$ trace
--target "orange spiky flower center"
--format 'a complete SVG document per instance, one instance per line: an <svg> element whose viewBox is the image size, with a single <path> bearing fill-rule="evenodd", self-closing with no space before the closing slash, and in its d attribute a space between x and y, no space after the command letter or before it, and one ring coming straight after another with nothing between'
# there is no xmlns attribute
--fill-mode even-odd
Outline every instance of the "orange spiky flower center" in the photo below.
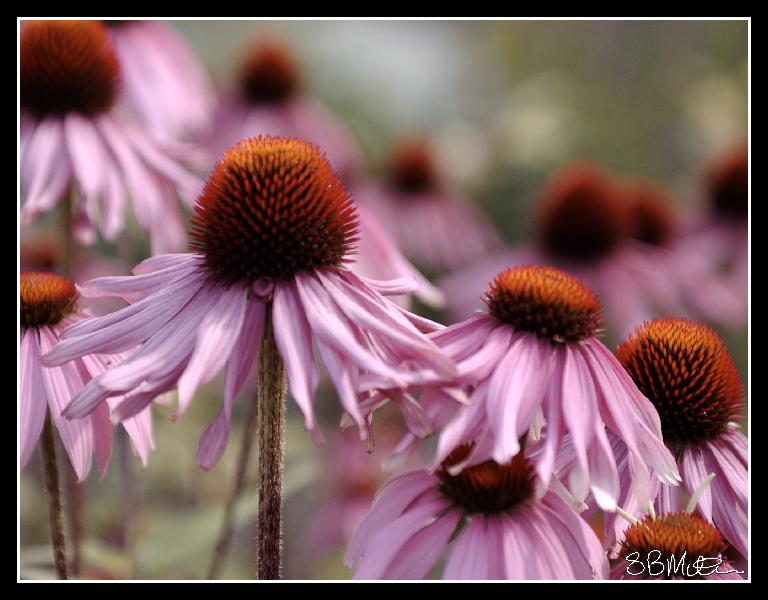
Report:
<svg viewBox="0 0 768 600"><path fill-rule="evenodd" d="M97 21L30 21L23 24L20 39L20 91L21 105L40 116L53 115L62 115L72 112L94 115L112 108L118 89L119 65L115 54L109 43L104 25Z"/></svg>
<svg viewBox="0 0 768 600"><path fill-rule="evenodd" d="M636 329L617 350L617 357L640 390L653 404L659 413L664 441L676 450L720 437L728 428L728 423L740 420L744 404L744 393L739 374L721 338L710 328L688 320L667 318L651 321Z"/></svg>
<svg viewBox="0 0 768 600"><path fill-rule="evenodd" d="M691 565L698 557L711 558L718 558L727 546L721 533L709 522L697 515L683 512L667 514L654 518L647 516L641 521L631 526L625 531L619 552L620 559L625 560L636 552L640 554L635 558L640 561L652 560L667 566L673 556L677 564L685 552L686 564ZM676 575L687 577L687 573L683 570ZM669 575L665 569L664 576Z"/></svg>
<svg viewBox="0 0 768 600"><path fill-rule="evenodd" d="M746 219L748 212L748 173L749 169L748 150L745 145L732 151L722 158L720 162L713 167L709 174L708 183L708 188L710 200L715 211L720 215L740 219Z"/></svg>
<svg viewBox="0 0 768 600"><path fill-rule="evenodd" d="M340 266L354 246L357 232L357 212L350 197L319 148L299 140L267 136L242 141L229 149L215 167L198 199L191 222L191 249L204 255L212 278L226 285L242 282L248 285L263 279L285 279L298 272Z"/></svg>
<svg viewBox="0 0 768 600"><path fill-rule="evenodd" d="M539 221L539 236L545 250L553 256L567 260L588 262L600 259L609 254L617 247L627 233L627 215L616 186L610 177L601 169L593 165L579 163L567 167L556 174L545 189L541 201L541 211Z"/></svg>
<svg viewBox="0 0 768 600"><path fill-rule="evenodd" d="M56 325L64 319L73 310L77 296L75 285L69 280L54 273L40 272L22 272L20 276L20 319L22 328L31 328Z"/></svg>
<svg viewBox="0 0 768 600"><path fill-rule="evenodd" d="M446 458L441 467L436 473L441 482L440 491L460 506L469 514L479 513L490 514L513 511L526 503L533 498L535 489L535 473L533 464L520 453L506 463L501 465L492 460L462 469L457 475L451 475L447 470L465 460L474 444L470 443L458 447Z"/></svg>
<svg viewBox="0 0 768 600"><path fill-rule="evenodd" d="M676 224L676 217L673 203L662 188L650 183L640 182L628 186L625 192L627 200L632 237L648 244L659 246L663 246L672 238Z"/></svg>
<svg viewBox="0 0 768 600"><path fill-rule="evenodd" d="M297 92L300 86L300 81L298 68L290 56L278 45L264 44L252 48L245 58L240 67L239 76L241 90L247 100L255 104L279 104L287 100Z"/></svg>
<svg viewBox="0 0 768 600"><path fill-rule="evenodd" d="M578 279L556 268L536 266L522 266L509 269L498 274L491 284L485 299L490 314L500 321L511 325L518 330L534 332L538 337L555 342L576 342L594 336L604 323L602 307L596 295Z"/></svg>
<svg viewBox="0 0 768 600"><path fill-rule="evenodd" d="M395 148L390 158L390 177L391 185L399 191L408 194L417 194L433 190L437 187L439 178L432 154L426 143L422 141L405 143Z"/></svg>

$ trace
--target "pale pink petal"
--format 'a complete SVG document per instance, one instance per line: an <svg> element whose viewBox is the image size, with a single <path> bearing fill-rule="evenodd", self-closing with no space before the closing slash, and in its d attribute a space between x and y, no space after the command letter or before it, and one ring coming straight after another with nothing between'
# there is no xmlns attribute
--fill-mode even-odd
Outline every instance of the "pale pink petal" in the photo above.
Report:
<svg viewBox="0 0 768 600"><path fill-rule="evenodd" d="M233 286L226 290L220 292L214 303L210 305L198 328L194 351L184 372L179 381L179 414L183 413L188 406L196 389L201 385L207 382L223 368L234 346L241 328L247 301L246 291L238 286Z"/></svg>
<svg viewBox="0 0 768 600"><path fill-rule="evenodd" d="M88 417L90 420L93 432L94 456L101 476L103 477L111 457L113 444L113 428L109 414L109 407L105 404L100 404Z"/></svg>
<svg viewBox="0 0 768 600"><path fill-rule="evenodd" d="M417 498L429 489L439 487L439 479L423 471L414 471L393 478L383 485L377 493L371 510L358 527L351 539L343 559L345 565L351 567L357 562L369 546L373 537L401 515L406 508Z"/></svg>
<svg viewBox="0 0 768 600"><path fill-rule="evenodd" d="M218 463L226 447L230 432L230 422L233 402L245 383L258 357L263 328L265 309L264 304L252 297L247 304L241 330L225 367L224 386L224 406L215 420L202 434L198 445L197 462L202 469L209 470Z"/></svg>
<svg viewBox="0 0 768 600"><path fill-rule="evenodd" d="M93 435L91 422L89 418L70 420L62 417L62 413L72 398L76 396L85 386L87 373L84 366L76 361L60 367L43 369L43 380L52 418L61 438L62 443L69 457L79 481L83 481L86 477L90 468L93 451ZM54 335L45 328L40 328L40 335L41 351L45 353L50 350L57 341Z"/></svg>
<svg viewBox="0 0 768 600"><path fill-rule="evenodd" d="M490 381L488 396L489 402L487 407L490 424L496 435L496 441L493 458L500 464L506 463L520 450L519 438L527 432L543 399L544 386L549 378L549 362L546 358L546 352L542 352L540 346L541 342L532 334L525 334L518 337L512 344L504 357L496 366Z"/></svg>
<svg viewBox="0 0 768 600"><path fill-rule="evenodd" d="M489 564L491 560L489 554L496 549L489 546L486 531L486 519L476 515L465 528L456 540L446 563L442 578L449 580L480 580L489 579Z"/></svg>
<svg viewBox="0 0 768 600"><path fill-rule="evenodd" d="M463 514L458 510L454 509L446 513L411 537L400 549L395 557L382 575L381 579L417 580L423 578L438 559L445 549L451 536Z"/></svg>
<svg viewBox="0 0 768 600"><path fill-rule="evenodd" d="M397 559L400 552L405 544L422 529L434 523L440 513L448 507L450 501L437 492L432 491L424 494L400 516L391 521L387 526L376 533L369 541L357 565L353 579L380 579Z"/></svg>
<svg viewBox="0 0 768 600"><path fill-rule="evenodd" d="M22 331L20 349L20 391L19 400L20 404L19 415L20 468L24 469L36 446L42 429L48 404L42 374L42 369L39 361L40 349L37 338L37 333L33 330Z"/></svg>
<svg viewBox="0 0 768 600"><path fill-rule="evenodd" d="M275 341L285 365L289 388L293 397L301 409L304 416L305 428L309 431L314 431L316 426L313 408L314 396L318 381L313 352L311 329L306 317L294 282L285 282L275 286L272 311ZM331 374L333 378L340 373L336 370ZM338 389L339 382L333 379Z"/></svg>

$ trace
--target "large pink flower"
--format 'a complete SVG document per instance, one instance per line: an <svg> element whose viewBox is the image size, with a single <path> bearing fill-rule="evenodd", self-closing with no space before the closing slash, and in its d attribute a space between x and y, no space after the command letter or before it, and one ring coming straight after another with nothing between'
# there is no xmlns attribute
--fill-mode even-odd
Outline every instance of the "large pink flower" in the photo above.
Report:
<svg viewBox="0 0 768 600"><path fill-rule="evenodd" d="M203 467L213 467L227 444L232 403L243 385L257 355L264 322L269 311L277 347L284 362L290 391L304 413L306 427L319 440L312 404L318 380L313 345L318 352L345 409L364 432L367 428L358 405L358 393L374 388L423 384L455 375L455 365L411 323L419 320L384 298L376 288L388 293L401 293L413 288L361 279L346 268L357 235L355 205L318 149L301 141L270 137L245 140L228 151L213 171L197 203L192 223L194 253L157 256L135 267L135 276L97 279L80 287L82 295L118 295L133 304L115 313L74 326L65 333L63 341L45 360L56 365L90 352L119 352L141 343L143 347L122 364L92 381L67 408L66 415L77 418L87 414L113 395L126 394L120 417L129 417L161 393L179 387L179 414L186 409L196 389L225 367L225 405L219 417L202 436L197 460Z"/></svg>
<svg viewBox="0 0 768 600"><path fill-rule="evenodd" d="M498 251L476 261L469 266L446 276L438 283L446 293L449 312L455 318L467 318L482 305L482 292L487 281L500 270L514 265L535 264L551 264L581 279L594 290L604 302L608 324L617 337L626 335L645 320L662 313L700 315L718 322L731 322L744 316L743 304L733 292L713 275L710 263L684 243L679 230L673 204L661 188L647 182L619 182L594 164L574 163L555 173L542 193L536 240L533 244Z"/></svg>
<svg viewBox="0 0 768 600"><path fill-rule="evenodd" d="M112 452L112 426L109 412L118 408L122 399L118 397L111 398L108 404L101 405L88 416L80 419L69 420L62 415L64 408L94 378L105 372L109 366L123 357L90 353L58 367L46 368L41 365L40 357L55 346L63 329L70 324L81 322L86 316L76 309L77 294L74 284L68 280L52 273L22 272L20 280L21 322L20 366L20 467L24 468L37 444L44 422L46 411L50 411L52 419L79 480L86 479L94 456L101 473L105 471ZM153 447L150 411L148 407L123 423L141 462L146 465L149 453Z"/></svg>
<svg viewBox="0 0 768 600"><path fill-rule="evenodd" d="M534 466L521 454L503 464L488 460L454 474L451 467L465 460L471 446L461 446L455 450L435 472L413 471L392 479L379 490L371 510L359 527L350 543L344 560L349 567L355 566L355 579L422 579L443 554L448 546L452 544L442 575L444 579L601 579L608 577L608 563L598 538L585 521L558 496L550 491L537 498Z"/></svg>
<svg viewBox="0 0 768 600"><path fill-rule="evenodd" d="M658 410L665 443L675 455L685 489L690 496L710 473L716 476L702 493L698 505L699 514L714 524L737 551L744 557L748 557L748 453L747 440L738 427L744 408L744 394L740 376L723 342L715 332L705 326L682 319L661 319L647 323L635 331L617 350L617 357L642 392ZM659 513L676 512L680 510L679 490L656 484L649 491ZM606 523L606 543L609 547L617 538L621 525L611 514ZM620 459L620 476L624 481L629 478L625 456L626 449L620 440L614 440L613 445ZM643 514L649 508L630 497L621 503L630 514Z"/></svg>
<svg viewBox="0 0 768 600"><path fill-rule="evenodd" d="M384 228L396 241L407 257L421 267L439 272L463 267L501 244L500 237L492 223L479 207L448 186L438 174L429 149L423 141L403 145L397 148L391 161L389 180L383 184L366 184L354 188L355 197L376 216Z"/></svg>
<svg viewBox="0 0 768 600"><path fill-rule="evenodd" d="M190 140L206 132L210 126L216 98L210 77L182 38L170 25L157 21L113 21L104 21L108 29L108 34L121 66L122 101L137 117L144 127L154 135L166 140Z"/></svg>
<svg viewBox="0 0 768 600"><path fill-rule="evenodd" d="M20 176L24 202L21 213L22 222L28 222L55 207L72 192L77 198L74 219L75 232L82 242L94 242L96 225L105 239L112 240L125 228L125 203L130 196L137 222L150 234L153 252L166 252L181 249L185 239L182 216L176 194L191 203L201 183L172 157L180 156L182 150L159 145L115 106L119 91L120 65L102 24L95 21L45 21L24 23L21 32L20 61L21 102L20 145Z"/></svg>
<svg viewBox="0 0 768 600"><path fill-rule="evenodd" d="M502 464L521 451L530 429L538 429L545 423L544 447L535 460L540 484L546 489L552 475L561 440L569 432L578 461L566 483L577 500L583 501L591 491L601 509L614 510L620 489L615 457L606 436L609 429L625 442L632 457L632 479L647 482L649 467L660 480L675 486L680 478L672 453L663 445L659 417L651 403L643 396L610 351L595 338L602 325L602 307L594 294L578 280L553 268L532 266L509 269L496 276L487 295L488 312L429 335L458 365L458 382L471 387L470 401L444 429L439 440L437 462L443 461L454 448L465 443L478 442L465 461L452 466L454 472L489 455Z"/></svg>

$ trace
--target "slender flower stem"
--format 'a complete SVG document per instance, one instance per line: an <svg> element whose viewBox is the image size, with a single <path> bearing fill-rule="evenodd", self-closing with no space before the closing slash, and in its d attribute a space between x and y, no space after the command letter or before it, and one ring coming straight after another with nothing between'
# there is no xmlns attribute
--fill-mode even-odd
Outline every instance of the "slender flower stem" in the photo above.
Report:
<svg viewBox="0 0 768 600"><path fill-rule="evenodd" d="M134 470L131 460L130 442L127 433L122 427L117 430L117 437L120 453L120 468L122 499L122 508L121 539L123 551L128 557L128 577L132 578L135 571L135 561L133 539L133 531L135 496Z"/></svg>
<svg viewBox="0 0 768 600"><path fill-rule="evenodd" d="M71 558L70 571L73 576L79 575L81 562L82 518L84 498L82 489L72 466L68 462L64 466L65 507L72 553ZM61 206L61 228L64 242L60 258L60 271L62 275L70 279L73 277L75 245L74 240L74 215L75 189L64 201Z"/></svg>
<svg viewBox="0 0 768 600"><path fill-rule="evenodd" d="M232 535L232 525L234 517L234 508L245 486L246 475L250 456L257 429L259 408L257 397L253 397L245 423L237 464L237 469L232 489L226 501L224 517L208 573L208 579L217 579L226 558Z"/></svg>
<svg viewBox="0 0 768 600"><path fill-rule="evenodd" d="M58 579L68 579L65 538L63 524L57 462L56 457L55 441L50 414L47 410L40 443L44 472L45 484L48 502L50 535L53 548L54 563Z"/></svg>
<svg viewBox="0 0 768 600"><path fill-rule="evenodd" d="M71 279L73 274L73 268L75 247L73 234L74 230L74 216L73 212L74 196L74 190L72 195L66 198L61 207L61 225L64 242L60 258L59 265L61 275Z"/></svg>
<svg viewBox="0 0 768 600"><path fill-rule="evenodd" d="M71 552L69 567L70 575L76 577L80 575L81 567L81 544L83 533L82 515L83 511L83 489L71 464L65 459L62 463L64 474L65 508Z"/></svg>
<svg viewBox="0 0 768 600"><path fill-rule="evenodd" d="M257 573L260 580L280 579L281 555L281 481L284 446L283 436L285 421L285 379L284 366L276 346L273 333L270 302L266 309L265 322L259 360L259 386L258 391L259 413L259 495Z"/></svg>

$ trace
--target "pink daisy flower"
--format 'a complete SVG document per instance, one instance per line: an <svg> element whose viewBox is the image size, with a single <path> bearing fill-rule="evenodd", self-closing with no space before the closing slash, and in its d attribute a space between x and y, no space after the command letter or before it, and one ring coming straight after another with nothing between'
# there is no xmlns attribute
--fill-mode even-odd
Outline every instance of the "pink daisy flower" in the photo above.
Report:
<svg viewBox="0 0 768 600"><path fill-rule="evenodd" d="M551 264L581 279L598 294L605 304L608 323L618 336L626 335L645 320L654 317L658 311L677 314L708 310L711 315L715 306L735 308L728 292L712 278L700 257L675 243L675 225L671 215L671 208L657 189L644 184L623 185L595 164L576 162L556 172L543 191L540 202L536 243L494 253L442 279L439 283L449 301L449 313L455 318L467 318L481 306L481 295L486 282L496 273L509 266L529 264ZM710 292L711 300L698 300L692 290L700 292L703 287Z"/></svg>
<svg viewBox="0 0 768 600"><path fill-rule="evenodd" d="M651 403L640 392L613 355L595 337L602 327L602 308L596 296L584 284L568 274L549 267L529 266L509 269L496 276L485 299L489 311L429 335L458 365L458 382L470 387L470 401L444 429L438 443L437 464L457 446L477 440L477 444L463 461L452 466L455 472L490 455L497 463L505 463L524 447L528 431L546 425L544 448L535 461L540 485L548 487L563 436L569 432L578 461L566 483L576 500L582 502L591 491L601 509L614 510L619 493L619 480L615 457L608 442L607 431L613 431L629 447L632 480L648 481L648 466L660 480L674 486L680 480L674 458L663 442L659 417Z"/></svg>
<svg viewBox="0 0 768 600"><path fill-rule="evenodd" d="M298 66L283 48L277 44L260 42L250 46L240 66L237 83L230 89L224 91L219 108L214 119L213 137L210 144L215 156L220 156L226 149L243 138L269 134L283 137L298 138L322 147L333 168L345 182L354 177L361 169L363 161L362 154L350 130L321 103L301 92L301 77Z"/></svg>
<svg viewBox="0 0 768 600"><path fill-rule="evenodd" d="M113 240L124 229L125 203L129 195L138 224L149 233L154 253L180 249L185 239L182 214L177 202L177 193L189 202L201 183L170 156L179 150L161 147L114 106L120 89L120 64L109 42L105 27L97 21L32 21L22 24L20 49L20 96L21 100L20 147L20 177L24 200L21 212L22 224L52 210L74 190L78 200L73 214L75 233L83 243L94 242L96 225L106 240Z"/></svg>
<svg viewBox="0 0 768 600"><path fill-rule="evenodd" d="M119 407L122 398L114 397L84 418L69 420L62 415L64 408L95 377L99 376L123 357L90 353L60 366L49 368L41 366L41 356L57 344L63 328L82 321L87 317L76 306L77 294L74 284L68 280L52 273L22 272L20 278L20 315L21 329L20 352L20 467L24 469L37 444L48 409L79 481L83 481L89 472L94 456L101 474L106 470L112 452L112 425L109 412ZM148 407L123 423L136 453L145 466L153 444L150 412Z"/></svg>
<svg viewBox="0 0 768 600"><path fill-rule="evenodd" d="M433 271L443 271L458 268L483 255L500 243L500 238L493 225L477 206L450 188L441 180L429 149L423 140L402 144L396 148L391 159L389 181L383 185L369 184L355 189L355 197L378 218L384 229L392 235L405 255L417 264Z"/></svg>
<svg viewBox="0 0 768 600"><path fill-rule="evenodd" d="M748 557L748 454L747 441L738 424L744 412L744 392L739 374L723 342L715 332L705 326L684 319L659 319L645 324L634 332L617 350L617 357L638 387L658 411L665 442L676 458L686 492L691 496L711 472L715 475L714 480L701 494L698 505L701 516L712 522L738 552L744 557ZM678 490L662 485L653 485L646 495L655 500L657 513L673 513L681 510ZM618 537L621 525L614 515L608 515L606 525L606 544L610 548ZM616 439L613 443L617 456L621 457L619 472L623 482L629 479L625 446ZM642 498L627 498L621 501L630 514L642 514L648 509Z"/></svg>
<svg viewBox="0 0 768 600"><path fill-rule="evenodd" d="M137 117L147 131L165 140L194 139L208 130L215 105L216 97L210 77L184 40L171 26L159 21L104 20L108 30L108 35L121 66L121 100Z"/></svg>
<svg viewBox="0 0 768 600"><path fill-rule="evenodd" d="M551 492L537 498L534 466L521 453L502 465L490 459L454 474L453 466L466 462L471 445L463 445L453 450L435 472L413 471L392 479L379 490L371 510L353 536L344 558L345 564L355 568L355 579L422 579L452 543L442 574L442 579L603 579L608 577L608 563L598 538L585 521L558 496Z"/></svg>
<svg viewBox="0 0 768 600"><path fill-rule="evenodd" d="M117 295L132 304L116 313L71 327L46 361L57 365L89 352L119 352L141 343L144 347L124 362L91 382L68 407L65 415L76 418L89 414L107 397L126 394L119 416L125 418L144 408L158 394L179 387L179 414L186 410L196 389L225 367L225 404L222 412L201 438L197 462L206 469L214 466L226 446L232 405L256 358L265 318L271 319L276 345L285 365L289 389L304 414L306 428L320 441L312 405L318 380L313 345L318 352L344 407L363 432L367 428L358 406L358 393L367 389L424 383L453 376L455 369L451 361L413 325L407 313L384 298L376 288L392 291L387 283L361 279L346 268L356 240L356 210L351 199L319 149L301 141L271 137L244 140L228 151L213 171L198 200L192 222L192 253L156 256L135 267L134 276L98 279L81 286L82 295Z"/></svg>
<svg viewBox="0 0 768 600"><path fill-rule="evenodd" d="M619 561L611 571L611 579L624 580L737 580L743 579L736 568L723 554L727 545L721 534L708 520L690 511L664 513L660 515L649 515L625 529L619 551Z"/></svg>

